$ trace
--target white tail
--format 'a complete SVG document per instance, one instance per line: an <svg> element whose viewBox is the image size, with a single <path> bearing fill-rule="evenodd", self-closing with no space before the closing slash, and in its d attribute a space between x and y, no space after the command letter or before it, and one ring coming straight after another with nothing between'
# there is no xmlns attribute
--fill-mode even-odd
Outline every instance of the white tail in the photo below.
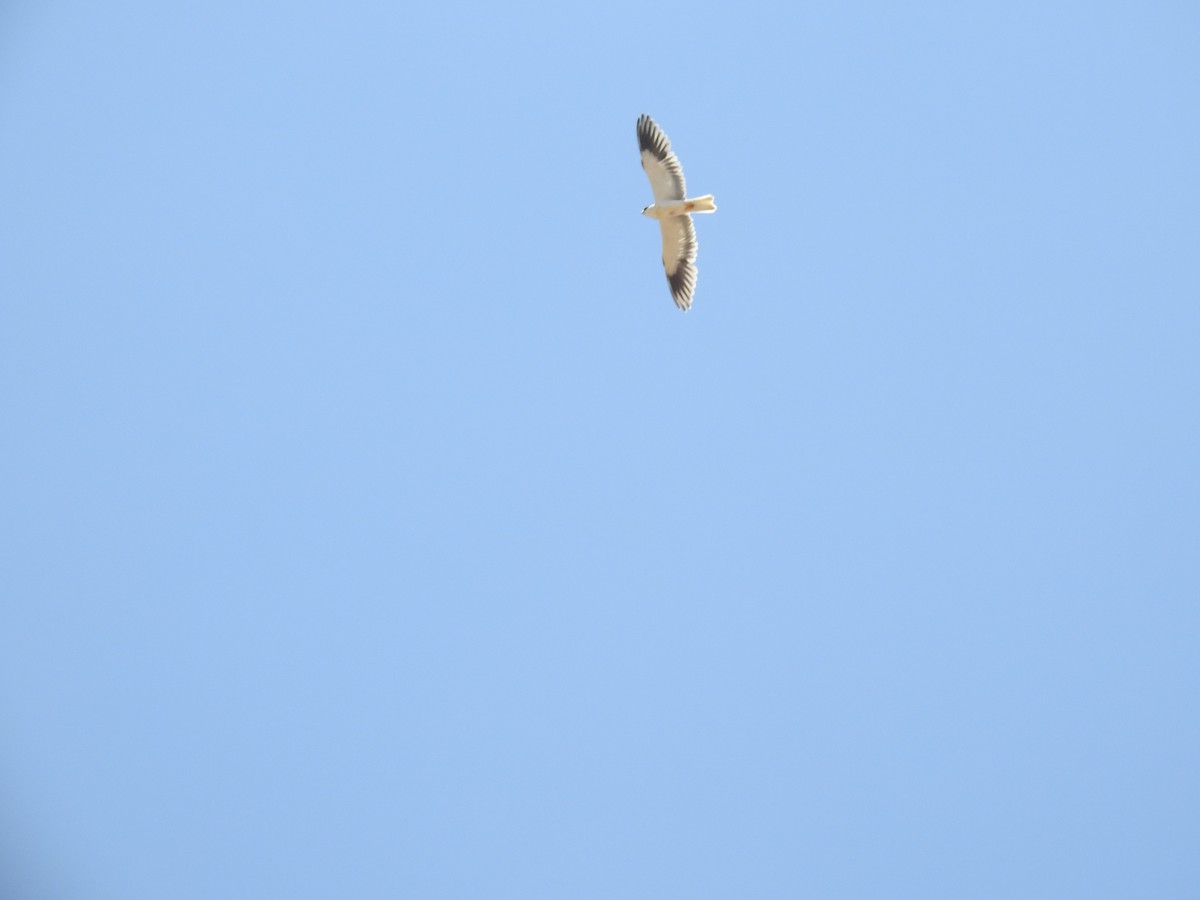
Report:
<svg viewBox="0 0 1200 900"><path fill-rule="evenodd" d="M685 208L687 212L700 213L708 213L715 212L717 208L715 204L713 195L710 194L694 198L690 198L685 201Z"/></svg>

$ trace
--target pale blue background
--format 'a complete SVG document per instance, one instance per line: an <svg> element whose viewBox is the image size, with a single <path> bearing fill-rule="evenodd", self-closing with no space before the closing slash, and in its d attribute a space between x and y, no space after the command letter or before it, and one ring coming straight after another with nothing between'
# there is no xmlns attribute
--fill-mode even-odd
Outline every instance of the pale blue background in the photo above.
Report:
<svg viewBox="0 0 1200 900"><path fill-rule="evenodd" d="M0 864L11 896L147 898L1196 897L1200 875L1200 12L1195 3L793 4L709 3L508 4L29 2L0 6L0 538ZM648 111L672 137L695 193L714 192L721 212L699 220L700 276L694 311L679 314L666 291L633 126Z"/></svg>

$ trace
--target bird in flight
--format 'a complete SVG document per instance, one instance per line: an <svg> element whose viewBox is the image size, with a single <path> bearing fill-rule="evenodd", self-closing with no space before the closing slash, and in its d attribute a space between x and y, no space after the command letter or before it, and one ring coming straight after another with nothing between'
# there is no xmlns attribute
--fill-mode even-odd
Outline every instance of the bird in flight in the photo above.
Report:
<svg viewBox="0 0 1200 900"><path fill-rule="evenodd" d="M655 203L643 209L642 214L658 220L662 234L662 258L671 294L678 308L686 312L691 307L695 288L697 269L695 264L697 245L694 227L690 213L714 213L717 208L712 194L687 199L683 171L666 135L648 115L642 115L636 124L642 165L650 182Z"/></svg>

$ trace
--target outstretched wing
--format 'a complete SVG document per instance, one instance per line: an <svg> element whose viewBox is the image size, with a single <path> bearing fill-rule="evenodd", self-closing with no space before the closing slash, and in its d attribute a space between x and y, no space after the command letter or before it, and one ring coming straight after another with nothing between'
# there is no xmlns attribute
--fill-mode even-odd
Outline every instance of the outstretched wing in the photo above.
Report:
<svg viewBox="0 0 1200 900"><path fill-rule="evenodd" d="M684 200L686 195L685 180L679 160L671 150L670 142L665 134L649 116L641 115L637 123L637 131L642 164L651 185L655 203L660 203L670 200Z"/></svg>
<svg viewBox="0 0 1200 900"><path fill-rule="evenodd" d="M697 272L695 264L697 245L694 226L690 215L682 215L659 219L663 243L663 263L672 296L677 307L685 311L690 309L695 288Z"/></svg>

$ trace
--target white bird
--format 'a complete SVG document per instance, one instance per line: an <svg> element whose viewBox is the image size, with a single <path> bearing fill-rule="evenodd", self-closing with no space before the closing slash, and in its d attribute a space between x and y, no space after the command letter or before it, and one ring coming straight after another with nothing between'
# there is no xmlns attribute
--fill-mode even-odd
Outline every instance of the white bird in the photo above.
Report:
<svg viewBox="0 0 1200 900"><path fill-rule="evenodd" d="M685 181L681 166L666 135L648 115L642 115L636 124L642 165L650 182L655 203L644 208L642 214L658 220L661 229L663 245L662 258L671 293L677 307L685 311L691 308L697 271L695 264L697 245L694 227L690 213L708 213L717 211L712 194L687 199Z"/></svg>

